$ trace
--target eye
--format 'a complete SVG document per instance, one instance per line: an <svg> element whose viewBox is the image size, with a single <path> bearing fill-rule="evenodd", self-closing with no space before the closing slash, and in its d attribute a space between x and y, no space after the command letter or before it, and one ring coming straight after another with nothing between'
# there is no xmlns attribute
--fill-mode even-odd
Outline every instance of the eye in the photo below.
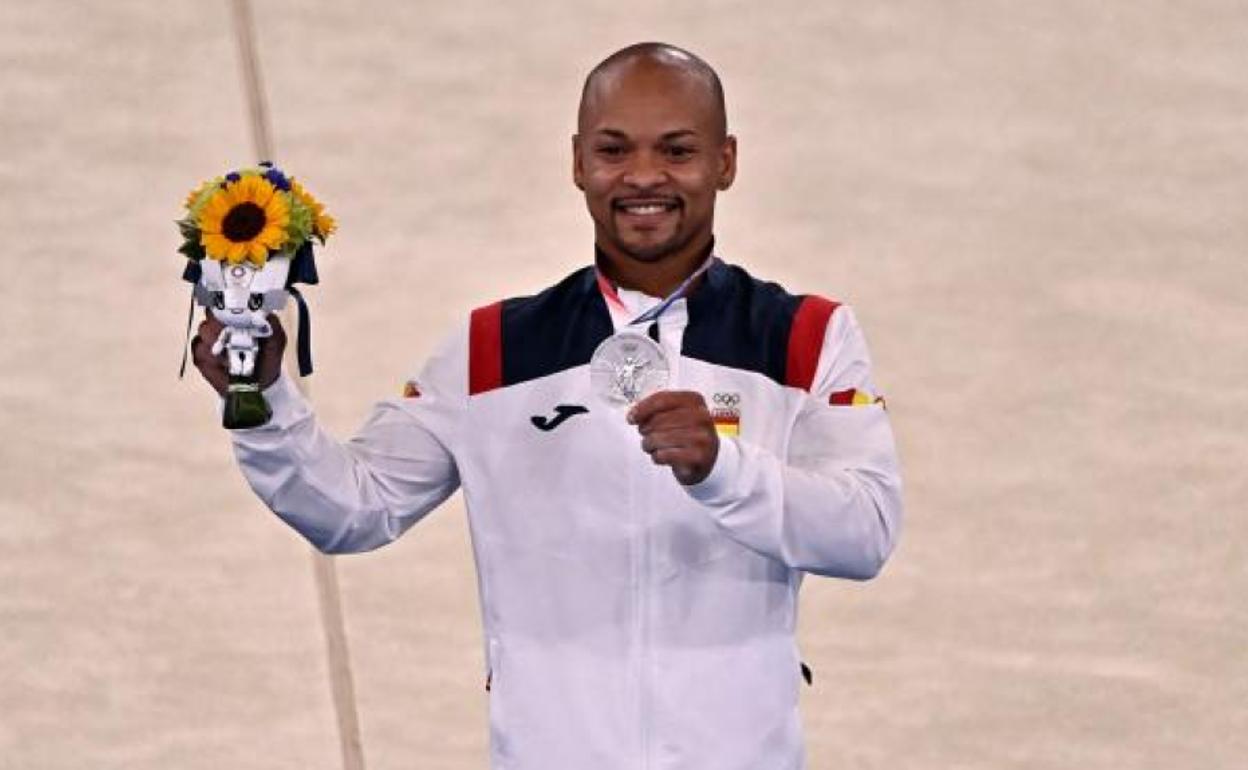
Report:
<svg viewBox="0 0 1248 770"><path fill-rule="evenodd" d="M666 155L675 160L685 160L695 154L696 149L692 147L677 145L672 145L665 148Z"/></svg>
<svg viewBox="0 0 1248 770"><path fill-rule="evenodd" d="M606 145L601 145L595 148L596 153L601 156L608 158L617 158L623 156L625 149L622 145L610 144Z"/></svg>
<svg viewBox="0 0 1248 770"><path fill-rule="evenodd" d="M212 292L212 296L211 299L213 307L220 309L224 309L224 300L222 292Z"/></svg>
<svg viewBox="0 0 1248 770"><path fill-rule="evenodd" d="M250 310L258 310L262 307L264 299L264 295L260 293L251 293L249 297L248 306Z"/></svg>

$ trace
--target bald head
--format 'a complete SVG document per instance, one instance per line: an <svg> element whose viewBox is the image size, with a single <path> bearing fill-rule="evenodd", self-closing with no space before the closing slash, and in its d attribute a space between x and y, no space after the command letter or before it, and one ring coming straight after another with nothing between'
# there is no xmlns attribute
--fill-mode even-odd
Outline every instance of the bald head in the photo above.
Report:
<svg viewBox="0 0 1248 770"><path fill-rule="evenodd" d="M699 57L685 50L665 43L646 42L632 45L615 52L594 67L587 76L583 86L578 113L578 132L584 133L587 129L587 117L596 103L626 76L637 74L664 74L685 80L705 101L720 140L727 136L727 127L724 95L720 79L712 67Z"/></svg>

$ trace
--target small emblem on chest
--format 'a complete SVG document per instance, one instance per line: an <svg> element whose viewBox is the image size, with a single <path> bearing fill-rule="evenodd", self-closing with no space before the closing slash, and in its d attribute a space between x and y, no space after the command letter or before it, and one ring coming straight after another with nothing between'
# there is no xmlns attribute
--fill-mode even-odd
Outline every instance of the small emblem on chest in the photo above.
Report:
<svg viewBox="0 0 1248 770"><path fill-rule="evenodd" d="M717 433L722 436L737 436L740 432L740 417L741 395L735 392L716 392L711 396L710 411Z"/></svg>

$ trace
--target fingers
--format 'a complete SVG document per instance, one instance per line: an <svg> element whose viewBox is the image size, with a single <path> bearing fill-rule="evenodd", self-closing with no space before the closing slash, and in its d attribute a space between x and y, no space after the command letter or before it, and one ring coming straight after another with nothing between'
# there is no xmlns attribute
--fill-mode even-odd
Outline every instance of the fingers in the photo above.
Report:
<svg viewBox="0 0 1248 770"><path fill-rule="evenodd" d="M709 412L696 408L684 408L682 409L674 409L656 413L637 425L638 430L641 435L646 436L656 432L699 427L705 424L709 419Z"/></svg>
<svg viewBox="0 0 1248 770"><path fill-rule="evenodd" d="M703 398L700 393L689 391L664 391L652 395L638 403L628 415L628 420L637 426L642 439L641 446L655 464L670 466L677 480L684 484L698 483L708 475L718 454L719 438Z"/></svg>
<svg viewBox="0 0 1248 770"><path fill-rule="evenodd" d="M698 445L663 447L649 453L654 465L667 466L679 482L686 485L698 483L706 478L714 466L718 453L718 444L704 446Z"/></svg>
<svg viewBox="0 0 1248 770"><path fill-rule="evenodd" d="M628 421L633 424L643 425L655 415L674 410L701 407L705 410L705 402L701 394L694 391L659 391L641 400L630 410L627 416Z"/></svg>
<svg viewBox="0 0 1248 770"><path fill-rule="evenodd" d="M194 365L204 378L219 394L224 395L228 388L228 374L224 363L210 351L212 344L220 334L221 324L211 317L201 323L191 342L191 354Z"/></svg>
<svg viewBox="0 0 1248 770"><path fill-rule="evenodd" d="M286 334L278 315L272 313L267 316L267 320L272 327L274 338L279 338L281 343L284 345L286 338Z"/></svg>
<svg viewBox="0 0 1248 770"><path fill-rule="evenodd" d="M191 355L193 363L213 388L223 395L227 393L230 379L224 353L216 356L212 351L213 345L219 338L225 326L206 308L205 315L191 341ZM261 387L266 388L274 383L280 375L282 363L281 359L286 345L287 337L279 318L274 314L269 314L266 319L271 328L271 336L258 339L259 351L256 368Z"/></svg>
<svg viewBox="0 0 1248 770"><path fill-rule="evenodd" d="M209 309L204 308L204 319L199 326L199 330L203 333L206 329L214 335L218 333L224 325L211 313ZM208 333L203 336L207 337Z"/></svg>
<svg viewBox="0 0 1248 770"><path fill-rule="evenodd" d="M214 358L209 351L211 344L210 340L215 340L219 334L220 324L216 322L215 327L209 321L205 321L200 324L191 340L191 349L192 359L198 366Z"/></svg>
<svg viewBox="0 0 1248 770"><path fill-rule="evenodd" d="M652 454L661 451L672 449L694 449L708 442L704 432L697 426L690 427L662 430L643 435L641 444L643 451Z"/></svg>

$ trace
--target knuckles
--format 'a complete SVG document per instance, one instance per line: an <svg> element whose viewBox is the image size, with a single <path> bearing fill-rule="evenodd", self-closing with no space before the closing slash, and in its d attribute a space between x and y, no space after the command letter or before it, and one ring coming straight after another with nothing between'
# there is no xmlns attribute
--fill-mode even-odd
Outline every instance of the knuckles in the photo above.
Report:
<svg viewBox="0 0 1248 770"><path fill-rule="evenodd" d="M717 453L718 439L710 413L703 395L695 391L668 391L653 395L639 404L635 418L638 430L642 438L641 447L655 465L668 465L680 483L691 483L702 479L708 474Z"/></svg>

